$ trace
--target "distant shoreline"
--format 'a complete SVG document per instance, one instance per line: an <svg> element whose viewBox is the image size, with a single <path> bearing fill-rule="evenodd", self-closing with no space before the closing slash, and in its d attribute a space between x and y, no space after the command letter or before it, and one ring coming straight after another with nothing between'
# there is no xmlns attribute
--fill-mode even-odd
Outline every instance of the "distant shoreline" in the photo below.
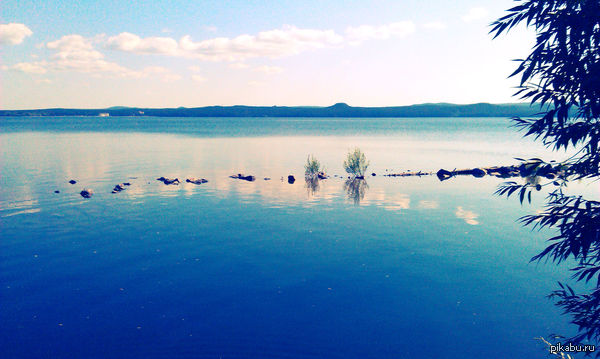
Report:
<svg viewBox="0 0 600 359"><path fill-rule="evenodd" d="M325 118L338 117L367 118L416 117L493 117L532 116L539 112L539 108L526 103L500 104L479 103L462 105L443 103L388 107L353 107L343 103L339 103L328 107L248 106L212 106L192 108L148 108L126 107L114 107L102 109L66 109L60 108L24 110L0 110L0 118L9 116L22 117L74 116L97 117L139 117L143 116L160 117L321 117Z"/></svg>

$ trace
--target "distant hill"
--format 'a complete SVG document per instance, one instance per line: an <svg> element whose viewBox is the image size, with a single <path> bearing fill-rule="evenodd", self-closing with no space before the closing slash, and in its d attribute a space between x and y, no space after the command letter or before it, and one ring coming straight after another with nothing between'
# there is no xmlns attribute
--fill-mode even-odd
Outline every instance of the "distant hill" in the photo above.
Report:
<svg viewBox="0 0 600 359"><path fill-rule="evenodd" d="M296 107L276 106L269 107L263 106L213 106L193 108L139 108L118 106L104 109L64 109L60 108L29 110L0 110L0 116L97 116L101 113L113 116L146 116L169 117L496 117L531 116L538 112L538 108L523 103L507 104L496 104L482 103L461 105L445 103L422 104L406 106L384 107L352 107L342 102L328 107L320 107L300 106Z"/></svg>

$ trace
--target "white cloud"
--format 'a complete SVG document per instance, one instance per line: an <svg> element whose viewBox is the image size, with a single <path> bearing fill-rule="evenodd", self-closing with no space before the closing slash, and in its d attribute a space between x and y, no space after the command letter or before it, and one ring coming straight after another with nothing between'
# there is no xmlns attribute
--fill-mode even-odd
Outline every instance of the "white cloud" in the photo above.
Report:
<svg viewBox="0 0 600 359"><path fill-rule="evenodd" d="M205 82L206 80L207 79L202 76L197 74L193 74L195 75L192 75L192 79L197 82Z"/></svg>
<svg viewBox="0 0 600 359"><path fill-rule="evenodd" d="M46 66L46 62L32 62L28 63L26 62L22 62L9 67L5 67L5 69L7 69L14 70L26 73L37 74L43 74L47 72Z"/></svg>
<svg viewBox="0 0 600 359"><path fill-rule="evenodd" d="M0 24L0 44L10 44L14 45L22 43L26 37L31 36L33 33L26 25L18 23L10 23L8 24Z"/></svg>
<svg viewBox="0 0 600 359"><path fill-rule="evenodd" d="M142 78L154 76L164 81L173 81L179 79L180 76L163 67L155 66L147 67L141 70L135 70L124 67L116 63L105 60L104 55L95 49L93 43L97 41L101 41L102 36L94 38L86 38L80 35L75 34L64 36L57 40L44 44L47 48L54 51L49 61L22 62L8 67L8 69L27 73L42 74L51 71L73 71L87 73L97 76L103 73L121 77Z"/></svg>
<svg viewBox="0 0 600 359"><path fill-rule="evenodd" d="M266 85L264 82L258 81L249 81L248 84L249 86L258 87Z"/></svg>
<svg viewBox="0 0 600 359"><path fill-rule="evenodd" d="M484 19L488 16L488 12L485 8L479 7L474 7L476 8L471 8L466 14L461 17L464 22L471 22L480 20Z"/></svg>
<svg viewBox="0 0 600 359"><path fill-rule="evenodd" d="M264 66L260 66L253 69L258 72L262 72L268 74L277 74L283 72L284 70L283 68L275 66L271 66L263 65Z"/></svg>
<svg viewBox="0 0 600 359"><path fill-rule="evenodd" d="M177 40L167 37L150 37L142 39L137 35L125 32L115 36L108 38L106 44L108 48L121 51L138 53L143 54L160 54L175 55L179 52Z"/></svg>
<svg viewBox="0 0 600 359"><path fill-rule="evenodd" d="M410 21L403 21L379 26L363 25L356 27L347 27L346 32L347 39L351 45L356 45L368 40L374 40L372 39L383 40L393 38L399 38L404 37L414 32L415 32L416 27L414 23Z"/></svg>
<svg viewBox="0 0 600 359"><path fill-rule="evenodd" d="M283 28L261 32L255 35L242 35L232 38L220 37L196 42L188 35L181 38L178 43L175 39L164 37L156 37L142 38L130 33L122 33L107 40L107 47L116 50L141 54L161 54L165 55L187 57L216 61L240 61L248 58L259 57L278 57L296 54L313 49L339 45L343 43L343 37L330 30L301 29L293 26L284 26Z"/></svg>
<svg viewBox="0 0 600 359"><path fill-rule="evenodd" d="M238 62L239 63L232 63L228 65L230 68L237 69L245 69L251 67L247 64Z"/></svg>
<svg viewBox="0 0 600 359"><path fill-rule="evenodd" d="M437 22L429 22L422 25L423 28L433 30L442 30L447 28L445 27L447 27L445 23L439 22L435 21Z"/></svg>
<svg viewBox="0 0 600 359"><path fill-rule="evenodd" d="M378 26L364 25L356 27L347 27L345 37L332 30L306 29L286 25L279 29L263 31L255 35L243 34L232 38L220 37L199 41L195 41L188 35L182 37L179 41L168 37L154 37L142 38L137 35L125 32L109 38L106 42L106 46L110 49L138 54L159 54L171 56L194 58L202 60L240 62L250 58L262 57L275 58L297 54L307 51L321 48L342 46L347 43L356 45L368 40L379 39L401 38L413 33L416 29L415 23L408 21L403 21ZM429 26L441 26L437 24Z"/></svg>

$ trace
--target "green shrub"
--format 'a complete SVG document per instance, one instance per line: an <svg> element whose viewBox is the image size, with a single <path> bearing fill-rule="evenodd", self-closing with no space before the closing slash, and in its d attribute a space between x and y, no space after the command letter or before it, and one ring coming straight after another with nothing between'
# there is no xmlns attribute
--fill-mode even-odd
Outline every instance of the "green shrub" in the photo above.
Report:
<svg viewBox="0 0 600 359"><path fill-rule="evenodd" d="M343 164L345 171L355 177L363 177L369 165L369 163L366 159L365 155L361 151L359 148L355 148L354 150L349 152L346 159Z"/></svg>
<svg viewBox="0 0 600 359"><path fill-rule="evenodd" d="M307 158L307 162L305 165L305 177L312 177L317 176L319 172L323 172L323 170L320 163L313 155L309 155Z"/></svg>

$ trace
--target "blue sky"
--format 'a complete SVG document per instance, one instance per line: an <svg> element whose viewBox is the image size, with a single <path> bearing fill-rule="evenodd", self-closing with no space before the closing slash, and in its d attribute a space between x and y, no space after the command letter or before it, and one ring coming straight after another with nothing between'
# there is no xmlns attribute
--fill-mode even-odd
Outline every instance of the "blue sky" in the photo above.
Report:
<svg viewBox="0 0 600 359"><path fill-rule="evenodd" d="M242 1L215 2L195 1L20 1L4 0L0 5L1 109L13 109L58 107L95 108L114 106L166 107L245 104L250 105L330 105L337 102L345 102L355 106L382 106L434 102L472 103L477 102L511 102L517 80L506 78L516 66L512 59L525 57L534 40L532 34L523 28L493 42L488 33L490 23L515 3L507 0L475 1Z"/></svg>

